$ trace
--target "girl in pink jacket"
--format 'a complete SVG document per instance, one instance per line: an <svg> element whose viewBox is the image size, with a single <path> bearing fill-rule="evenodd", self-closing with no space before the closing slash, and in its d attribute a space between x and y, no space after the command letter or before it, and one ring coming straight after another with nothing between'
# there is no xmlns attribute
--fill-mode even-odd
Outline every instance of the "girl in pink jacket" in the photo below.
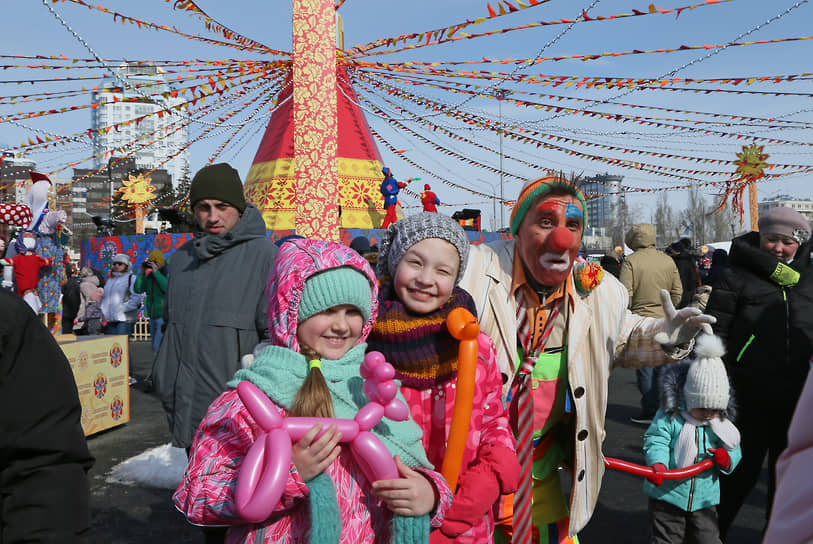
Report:
<svg viewBox="0 0 813 544"><path fill-rule="evenodd" d="M452 310L461 306L476 315L475 305L469 293L456 286L464 271L469 249L469 242L461 226L449 217L438 213L422 212L392 224L379 244L378 272L380 276L390 276L381 283L380 312L369 339L369 349L382 352L395 369L413 418L423 430L423 443L430 461L438 468L443 463L455 400L458 343L447 330L446 319ZM440 529L431 533L432 544L449 541L480 544L493 541L494 522L493 507L501 495L515 492L519 473L515 442L501 398L502 378L496 363L493 344L487 335L481 333L478 339L479 348L471 419L454 501Z"/></svg>
<svg viewBox="0 0 813 544"><path fill-rule="evenodd" d="M195 525L228 526L227 543L426 543L430 528L439 526L452 499L448 485L427 460L421 442L421 431L413 421L382 420L371 430L394 456L401 478L369 482L349 448L340 443L341 435L333 424L318 438L323 424L317 424L292 446L291 465L282 495L266 521L250 523L240 517L235 502L237 477L242 461L262 430L242 403L235 389L229 389L214 401L196 432L186 473L173 498L177 508ZM251 382L266 394L284 415L352 419L365 403L360 372L368 336L377 312L377 284L367 261L342 244L297 238L281 245L267 286L270 345L261 347L250 366L238 371L228 385L233 388L244 379Z"/></svg>

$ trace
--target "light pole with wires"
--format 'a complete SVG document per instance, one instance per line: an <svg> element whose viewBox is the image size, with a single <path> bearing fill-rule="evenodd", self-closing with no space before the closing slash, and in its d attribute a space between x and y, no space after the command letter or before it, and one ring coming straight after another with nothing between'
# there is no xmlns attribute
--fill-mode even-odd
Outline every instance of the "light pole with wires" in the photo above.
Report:
<svg viewBox="0 0 813 544"><path fill-rule="evenodd" d="M501 106L503 100L509 91L507 90L498 88L493 91L494 96L498 98L498 114L499 156L500 184L500 199L501 203L500 210L500 228L505 228L504 207L503 202L505 201L504 196L504 184L503 161L503 138L502 115L502 110Z"/></svg>
<svg viewBox="0 0 813 544"><path fill-rule="evenodd" d="M474 178L477 180L486 184L490 187L492 191L491 193L492 207L491 226L492 232L496 232L497 228L496 223L497 223L496 212L497 201L496 192L496 188L494 184L481 178Z"/></svg>

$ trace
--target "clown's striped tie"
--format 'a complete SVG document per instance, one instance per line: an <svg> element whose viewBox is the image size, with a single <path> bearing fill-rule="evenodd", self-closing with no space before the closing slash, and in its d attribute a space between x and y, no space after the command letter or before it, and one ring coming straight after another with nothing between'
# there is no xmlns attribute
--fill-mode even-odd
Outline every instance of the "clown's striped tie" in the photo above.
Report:
<svg viewBox="0 0 813 544"><path fill-rule="evenodd" d="M535 366L538 354L542 352L554 328L556 319L560 312L558 303L550 313L542 333L538 338L535 349L530 349L531 335L523 336L520 330L520 339L527 354L517 374L516 400L517 404L517 420L515 424L517 439L517 455L521 468L517 491L514 495L513 508L513 531L512 542L519 544L530 544L532 540L532 513L533 481L532 477L533 453L534 413L532 395L532 381L531 374Z"/></svg>
<svg viewBox="0 0 813 544"><path fill-rule="evenodd" d="M517 456L521 468L517 491L514 496L513 507L513 535L512 542L524 544L531 543L532 533L532 499L533 487L532 476L533 454L533 411L530 387L531 383L530 373L533 368L533 361L527 358L520 369L521 374L516 392L517 398Z"/></svg>

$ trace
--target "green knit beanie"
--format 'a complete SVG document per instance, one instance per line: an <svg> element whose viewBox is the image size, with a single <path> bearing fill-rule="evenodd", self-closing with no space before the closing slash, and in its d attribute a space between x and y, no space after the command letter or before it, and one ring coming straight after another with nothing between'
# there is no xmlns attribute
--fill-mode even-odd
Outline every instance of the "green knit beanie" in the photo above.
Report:
<svg viewBox="0 0 813 544"><path fill-rule="evenodd" d="M242 214L246 207L246 203L243 190L243 185L238 172L225 162L204 166L195 174L190 187L189 201L192 208L196 202L205 199L215 199L232 205Z"/></svg>
<svg viewBox="0 0 813 544"><path fill-rule="evenodd" d="M302 293L297 319L300 323L311 316L335 306L347 304L357 307L361 312L366 322L370 318L372 303L372 293L369 281L360 271L348 266L343 266L319 272L307 279Z"/></svg>

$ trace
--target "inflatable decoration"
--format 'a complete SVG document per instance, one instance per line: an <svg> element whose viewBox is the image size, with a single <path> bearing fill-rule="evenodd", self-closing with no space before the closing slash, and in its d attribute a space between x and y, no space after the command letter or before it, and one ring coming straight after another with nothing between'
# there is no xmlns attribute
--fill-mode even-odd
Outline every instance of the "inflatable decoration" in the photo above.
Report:
<svg viewBox="0 0 813 544"><path fill-rule="evenodd" d="M455 399L445 455L442 463L441 472L454 493L456 490L471 419L478 351L479 326L475 317L467 310L463 308L455 308L447 318L447 327L451 335L460 341L458 356L457 378Z"/></svg>
<svg viewBox="0 0 813 544"><path fill-rule="evenodd" d="M62 223L66 222L66 213L62 211L49 211L48 206L48 194L51 186L51 182L47 175L35 172L30 172L31 184L26 193L24 203L0 203L0 224L22 227L24 230L48 234L54 233Z"/></svg>
<svg viewBox="0 0 813 544"><path fill-rule="evenodd" d="M247 381L240 382L237 387L239 397L253 418L263 431L249 450L239 470L235 495L237 510L242 518L253 523L258 523L268 518L282 495L290 469L293 442L299 441L317 422L324 425L323 433L330 425L335 425L342 436L342 442L348 442L358 464L369 481L396 479L400 476L392 456L378 437L369 431L384 417L399 421L409 418L409 410L405 403L395 398L398 388L393 379L395 371L380 352L370 352L365 357L360 372L365 381L363 385L364 394L370 402L361 408L353 420L309 417L283 417L278 409L258 387Z"/></svg>
<svg viewBox="0 0 813 544"><path fill-rule="evenodd" d="M61 261L63 253L59 240L59 234L66 219L66 212L61 210L48 210L48 197L52 184L47 175L30 171L31 184L26 192L24 203L0 203L0 224L20 227L24 230L17 236L35 240L36 251L29 252L23 247L11 246L6 256L10 259L25 253L30 253L11 264L14 268L14 277L16 277L18 294L26 298L29 304L36 313L49 314L49 325L56 326L60 304L61 287L65 280L65 272L63 267L50 265ZM40 272L38 267L30 265L36 261L44 265L45 270ZM22 264L26 259L29 265Z"/></svg>

